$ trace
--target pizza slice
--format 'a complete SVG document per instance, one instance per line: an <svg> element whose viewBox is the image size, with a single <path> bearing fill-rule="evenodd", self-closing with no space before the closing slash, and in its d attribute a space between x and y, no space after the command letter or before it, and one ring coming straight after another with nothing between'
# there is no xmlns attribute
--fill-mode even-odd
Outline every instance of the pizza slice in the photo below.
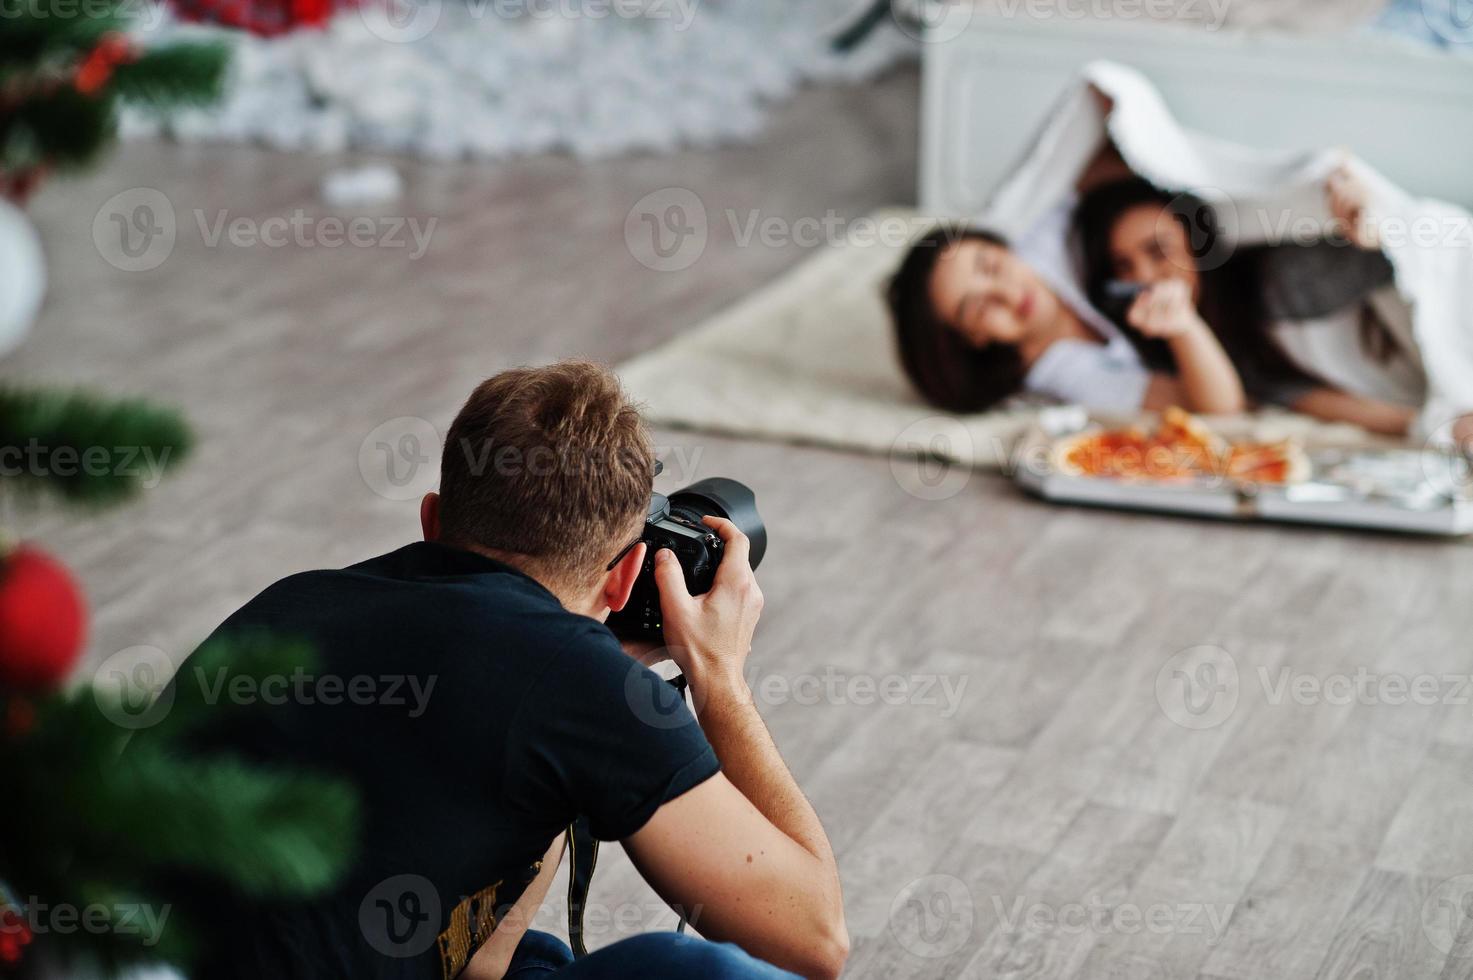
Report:
<svg viewBox="0 0 1473 980"><path fill-rule="evenodd" d="M1224 476L1236 482L1285 484L1302 480L1309 476L1310 462L1300 446L1291 439L1273 443L1229 443L1189 413L1175 407L1166 409L1156 430L1149 433L1138 427L1087 431L1059 441L1053 447L1052 460L1055 471L1066 475L1166 482Z"/></svg>
<svg viewBox="0 0 1473 980"><path fill-rule="evenodd" d="M1199 420L1180 408L1173 406L1165 410L1155 435L1155 441L1174 457L1181 468L1195 473L1208 474L1219 472L1223 461L1229 450L1228 444Z"/></svg>
<svg viewBox="0 0 1473 980"><path fill-rule="evenodd" d="M1226 475L1234 481L1273 484L1288 484L1303 481L1310 476L1311 464L1303 449L1294 440L1286 439L1275 443L1257 444L1246 443L1233 445L1226 460Z"/></svg>
<svg viewBox="0 0 1473 980"><path fill-rule="evenodd" d="M1120 430L1096 430L1083 433L1058 441L1053 450L1053 467L1059 472L1077 476L1104 477L1127 477L1137 475L1142 471L1150 439L1143 430L1132 428Z"/></svg>

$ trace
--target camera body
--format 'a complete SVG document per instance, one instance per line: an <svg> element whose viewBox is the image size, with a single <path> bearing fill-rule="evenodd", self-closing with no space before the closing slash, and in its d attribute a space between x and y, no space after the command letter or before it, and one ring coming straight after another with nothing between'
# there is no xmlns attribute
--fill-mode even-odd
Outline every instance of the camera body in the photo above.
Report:
<svg viewBox="0 0 1473 980"><path fill-rule="evenodd" d="M658 493L652 495L641 540L648 546L642 567L625 608L610 614L606 623L620 638L659 641L663 635L659 593L654 574L654 556L662 547L670 549L680 563L687 591L694 596L709 591L724 553L724 543L714 530L702 522L707 515L728 518L749 538L749 561L755 569L765 553L767 536L751 490L739 482L724 478L707 478L666 496Z"/></svg>

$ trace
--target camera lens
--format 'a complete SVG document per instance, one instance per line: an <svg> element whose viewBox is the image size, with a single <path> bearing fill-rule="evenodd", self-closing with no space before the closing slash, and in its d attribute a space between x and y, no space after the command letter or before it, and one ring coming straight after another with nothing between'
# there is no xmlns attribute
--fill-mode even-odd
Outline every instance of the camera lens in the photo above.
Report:
<svg viewBox="0 0 1473 980"><path fill-rule="evenodd" d="M727 478L714 477L701 480L669 495L671 510L694 522L699 522L703 516L717 516L730 520L750 541L750 564L755 570L765 553L767 542L766 528L758 512L753 491L743 483Z"/></svg>

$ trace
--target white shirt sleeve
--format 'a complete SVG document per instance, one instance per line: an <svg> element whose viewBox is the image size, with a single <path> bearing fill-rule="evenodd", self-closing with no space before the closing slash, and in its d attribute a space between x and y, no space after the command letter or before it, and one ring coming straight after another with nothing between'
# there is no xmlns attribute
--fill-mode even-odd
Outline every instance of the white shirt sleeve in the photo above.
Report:
<svg viewBox="0 0 1473 980"><path fill-rule="evenodd" d="M1129 343L1122 338L1105 345L1072 339L1061 339L1051 344L1031 367L1024 382L1027 390L1093 409L1118 412L1134 412L1141 409L1151 377L1150 373L1141 363Z"/></svg>

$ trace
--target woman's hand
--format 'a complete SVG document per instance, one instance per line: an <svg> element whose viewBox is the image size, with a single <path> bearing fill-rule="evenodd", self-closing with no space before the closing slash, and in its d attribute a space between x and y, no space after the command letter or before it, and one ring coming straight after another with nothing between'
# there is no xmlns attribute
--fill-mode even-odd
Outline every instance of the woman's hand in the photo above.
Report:
<svg viewBox="0 0 1473 980"><path fill-rule="evenodd" d="M1375 250L1379 248L1379 236L1369 208L1369 190L1365 183L1352 173L1343 163L1327 178L1326 189L1328 205L1339 231L1354 245L1364 250Z"/></svg>
<svg viewBox="0 0 1473 980"><path fill-rule="evenodd" d="M1406 406L1351 394L1332 387L1316 387L1301 395L1289 407L1295 411L1326 421L1351 423L1371 432L1396 437L1406 437L1416 416L1416 410Z"/></svg>
<svg viewBox="0 0 1473 980"><path fill-rule="evenodd" d="M1452 433L1457 448L1466 455L1473 459L1473 413L1459 417L1454 423Z"/></svg>
<svg viewBox="0 0 1473 980"><path fill-rule="evenodd" d="M1138 295L1126 314L1126 321L1146 337L1172 339L1200 331L1208 331L1208 327L1194 308L1189 285L1182 279L1169 279L1150 286Z"/></svg>
<svg viewBox="0 0 1473 980"><path fill-rule="evenodd" d="M1169 279L1154 284L1136 298L1127 314L1127 322L1145 336L1167 340L1176 363L1178 377L1154 380L1146 391L1144 407L1163 407L1161 403L1179 405L1190 411L1209 413L1230 413L1245 410L1246 398L1240 377L1215 334L1194 308L1190 287L1183 279Z"/></svg>

